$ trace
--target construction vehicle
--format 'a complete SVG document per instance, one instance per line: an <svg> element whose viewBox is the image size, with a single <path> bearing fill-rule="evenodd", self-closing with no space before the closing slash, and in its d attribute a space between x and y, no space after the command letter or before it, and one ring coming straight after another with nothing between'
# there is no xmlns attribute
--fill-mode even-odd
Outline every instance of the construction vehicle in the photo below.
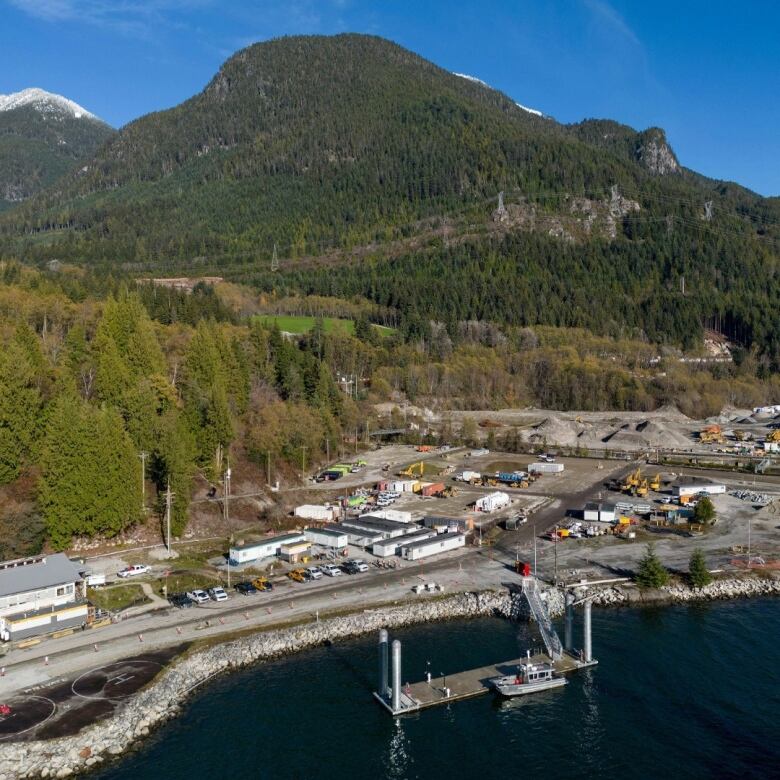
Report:
<svg viewBox="0 0 780 780"><path fill-rule="evenodd" d="M643 497L647 496L649 489L648 479L643 479L639 485L635 486L634 491L634 495L638 496Z"/></svg>
<svg viewBox="0 0 780 780"><path fill-rule="evenodd" d="M416 446L416 451L418 452L425 453L430 452L434 450L434 446L432 445L421 445L423 444Z"/></svg>
<svg viewBox="0 0 780 780"><path fill-rule="evenodd" d="M632 493L635 488L638 487L641 481L641 469L638 468L634 471L629 473L620 487L623 492Z"/></svg>
<svg viewBox="0 0 780 780"><path fill-rule="evenodd" d="M768 433L765 440L771 443L780 443L780 429L774 429Z"/></svg>
<svg viewBox="0 0 780 780"><path fill-rule="evenodd" d="M301 583L306 581L306 574L304 569L295 569L287 573L287 575L290 579L296 582L301 582Z"/></svg>
<svg viewBox="0 0 780 780"><path fill-rule="evenodd" d="M700 441L703 443L710 443L723 444L724 440L722 429L720 425L714 424L708 426L701 431L699 435Z"/></svg>
<svg viewBox="0 0 780 780"><path fill-rule="evenodd" d="M441 496L445 498L454 497L459 494L458 488L454 486L447 486L442 493Z"/></svg>
<svg viewBox="0 0 780 780"><path fill-rule="evenodd" d="M405 469L404 469L399 472L399 476L412 477L424 477L425 465L423 461L420 462L411 464Z"/></svg>
<svg viewBox="0 0 780 780"><path fill-rule="evenodd" d="M252 585L259 591L269 591L273 588L272 584L266 576L260 576L252 580Z"/></svg>
<svg viewBox="0 0 780 780"><path fill-rule="evenodd" d="M661 486L662 474L658 473L650 480L649 485L650 489L657 492L660 490Z"/></svg>

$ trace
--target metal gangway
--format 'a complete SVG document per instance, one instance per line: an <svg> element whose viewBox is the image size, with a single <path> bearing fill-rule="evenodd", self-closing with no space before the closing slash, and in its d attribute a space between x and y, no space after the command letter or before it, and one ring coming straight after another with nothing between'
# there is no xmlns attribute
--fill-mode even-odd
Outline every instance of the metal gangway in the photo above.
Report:
<svg viewBox="0 0 780 780"><path fill-rule="evenodd" d="M539 593L538 582L535 577L524 577L522 589L532 614L538 625L546 648L550 657L553 661L561 659L563 653L562 644L550 620L549 615Z"/></svg>

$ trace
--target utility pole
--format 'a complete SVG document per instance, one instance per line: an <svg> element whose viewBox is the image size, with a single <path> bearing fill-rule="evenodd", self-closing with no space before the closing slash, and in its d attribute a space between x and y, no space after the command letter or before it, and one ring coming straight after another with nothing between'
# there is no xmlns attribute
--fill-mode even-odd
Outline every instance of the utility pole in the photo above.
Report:
<svg viewBox="0 0 780 780"><path fill-rule="evenodd" d="M748 552L747 561L747 568L750 569L751 567L751 519L749 515L748 520L748 537L747 548Z"/></svg>
<svg viewBox="0 0 780 780"><path fill-rule="evenodd" d="M277 251L277 245L275 242L273 246L273 251L270 269L273 273L279 269L279 263Z"/></svg>
<svg viewBox="0 0 780 780"><path fill-rule="evenodd" d="M330 459L330 452L329 441L329 437L326 436L326 461L329 465Z"/></svg>
<svg viewBox="0 0 780 780"><path fill-rule="evenodd" d="M357 454L358 448L358 428L356 425L355 438L355 454Z"/></svg>
<svg viewBox="0 0 780 780"><path fill-rule="evenodd" d="M224 478L224 500L223 505L224 519L229 531L228 542L227 580L228 588L230 590L230 545L232 542L232 532L230 532L229 519L229 503L231 484L231 471L228 460L228 463Z"/></svg>
<svg viewBox="0 0 780 780"><path fill-rule="evenodd" d="M166 512L165 516L166 522L166 544L168 556L170 559L172 553L171 540L171 517L172 499L174 495L170 489L170 479L168 476L167 483L167 487L165 495L166 507Z"/></svg>
<svg viewBox="0 0 780 780"><path fill-rule="evenodd" d="M537 544L536 523L533 526L533 537L534 541L533 550L533 574L535 578L537 575Z"/></svg>
<svg viewBox="0 0 780 780"><path fill-rule="evenodd" d="M558 570L557 553L559 541L558 531L558 527L556 523L555 530L555 535L554 558L554 586L557 587L558 578L557 573Z"/></svg>
<svg viewBox="0 0 780 780"><path fill-rule="evenodd" d="M302 462L302 480L305 481L306 477L305 460L306 446L302 444L301 448L302 456L301 454Z"/></svg>
<svg viewBox="0 0 780 780"><path fill-rule="evenodd" d="M142 478L141 483L142 505L142 512L146 512L145 499L145 464L148 453L145 451L141 451L139 454L142 464Z"/></svg>
<svg viewBox="0 0 780 780"><path fill-rule="evenodd" d="M266 454L267 482L270 486L271 480L271 453L269 449Z"/></svg>

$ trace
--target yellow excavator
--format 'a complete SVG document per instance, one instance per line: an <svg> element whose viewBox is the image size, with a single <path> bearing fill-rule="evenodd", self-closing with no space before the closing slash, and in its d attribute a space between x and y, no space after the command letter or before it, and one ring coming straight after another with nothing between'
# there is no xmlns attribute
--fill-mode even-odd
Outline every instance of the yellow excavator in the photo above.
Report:
<svg viewBox="0 0 780 780"><path fill-rule="evenodd" d="M640 483L634 487L634 494L638 496L643 497L647 496L649 490L648 479L642 479Z"/></svg>
<svg viewBox="0 0 780 780"><path fill-rule="evenodd" d="M774 443L780 442L780 427L769 432L766 437L766 441Z"/></svg>
<svg viewBox="0 0 780 780"><path fill-rule="evenodd" d="M634 471L629 473L621 485L621 490L624 492L631 493L641 484L641 469L639 467Z"/></svg>
<svg viewBox="0 0 780 780"><path fill-rule="evenodd" d="M425 465L423 461L419 461L421 462L411 464L405 469L399 472L399 475L412 478L415 477L420 477L424 476L425 469Z"/></svg>
<svg viewBox="0 0 780 780"><path fill-rule="evenodd" d="M662 476L659 472L650 480L649 484L649 488L654 491L659 491L661 487Z"/></svg>

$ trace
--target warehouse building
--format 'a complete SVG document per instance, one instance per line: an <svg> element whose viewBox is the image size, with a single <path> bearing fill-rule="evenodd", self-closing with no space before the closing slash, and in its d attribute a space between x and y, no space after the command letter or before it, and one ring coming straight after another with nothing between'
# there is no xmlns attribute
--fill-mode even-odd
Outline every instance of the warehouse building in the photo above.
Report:
<svg viewBox="0 0 780 780"><path fill-rule="evenodd" d="M48 633L84 624L88 615L84 581L80 570L63 552L51 555L14 560L0 563L0 639L10 641Z"/></svg>
<svg viewBox="0 0 780 780"><path fill-rule="evenodd" d="M293 544L299 542L306 541L304 533L297 532L278 536L255 542L231 546L229 552L229 560L231 565L238 565L255 561L265 558L278 556L283 545Z"/></svg>
<svg viewBox="0 0 780 780"><path fill-rule="evenodd" d="M418 541L405 545L401 549L401 554L404 559L413 561L418 560L465 546L465 535L460 533L448 533L446 534L440 534L432 538Z"/></svg>

